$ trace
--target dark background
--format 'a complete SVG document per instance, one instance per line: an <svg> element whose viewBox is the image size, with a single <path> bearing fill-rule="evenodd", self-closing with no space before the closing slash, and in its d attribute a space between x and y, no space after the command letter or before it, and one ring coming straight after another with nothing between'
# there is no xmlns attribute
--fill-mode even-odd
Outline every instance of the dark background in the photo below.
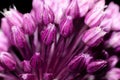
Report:
<svg viewBox="0 0 120 80"><path fill-rule="evenodd" d="M32 7L32 0L0 0L0 11L1 11L5 8L9 9L10 6L15 5L16 7L21 13L25 13L30 12L30 11ZM106 4L107 4L111 1L113 1L118 4L120 5L120 0L106 0ZM0 19L3 17L1 13L0 15Z"/></svg>

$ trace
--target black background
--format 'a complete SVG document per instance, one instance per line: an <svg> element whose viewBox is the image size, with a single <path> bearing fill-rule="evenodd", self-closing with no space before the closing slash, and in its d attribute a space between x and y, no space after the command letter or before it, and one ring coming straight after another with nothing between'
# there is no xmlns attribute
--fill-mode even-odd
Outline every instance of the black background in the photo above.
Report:
<svg viewBox="0 0 120 80"><path fill-rule="evenodd" d="M0 0L0 11L1 11L5 8L9 9L10 6L15 5L18 10L22 13L25 13L30 12L30 11L32 7L32 0ZM112 1L113 1L118 4L120 5L120 0L106 0L106 4L107 4ZM0 19L3 17L1 13L0 15Z"/></svg>

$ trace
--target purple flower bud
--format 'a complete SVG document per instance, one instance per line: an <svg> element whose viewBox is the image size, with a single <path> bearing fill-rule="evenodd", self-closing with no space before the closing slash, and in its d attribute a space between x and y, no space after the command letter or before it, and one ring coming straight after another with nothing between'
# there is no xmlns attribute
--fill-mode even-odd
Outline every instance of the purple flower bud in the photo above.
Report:
<svg viewBox="0 0 120 80"><path fill-rule="evenodd" d="M41 0L33 0L32 4L34 13L35 13L35 18L36 22L41 23L42 23L42 19L43 11L43 1Z"/></svg>
<svg viewBox="0 0 120 80"><path fill-rule="evenodd" d="M45 4L44 6L43 15L43 23L46 25L50 23L53 23L54 21L54 14L50 7Z"/></svg>
<svg viewBox="0 0 120 80"><path fill-rule="evenodd" d="M35 16L35 11L32 9L30 13L30 14L32 17L35 23L37 24Z"/></svg>
<svg viewBox="0 0 120 80"><path fill-rule="evenodd" d="M70 16L66 16L65 18L64 16L59 25L61 35L65 37L69 36L70 34L71 32L72 34L73 28L73 18Z"/></svg>
<svg viewBox="0 0 120 80"><path fill-rule="evenodd" d="M50 23L50 25L49 23L47 27L45 27L45 28L42 32L41 30L41 34L39 35L41 35L41 39L43 42L44 43L47 45L51 44L55 38L56 36L56 29L55 25Z"/></svg>
<svg viewBox="0 0 120 80"><path fill-rule="evenodd" d="M108 6L108 7L105 11L105 18L107 14L107 17L109 17L111 21L112 22L108 22L111 24L111 29L117 31L115 30L120 30L119 26L120 24L119 25L120 17L119 10L119 6L113 2L111 2ZM113 15L113 13L114 13L114 14Z"/></svg>
<svg viewBox="0 0 120 80"><path fill-rule="evenodd" d="M110 47L116 48L120 46L120 42L119 44L120 38L120 32L113 32L110 38L106 43L107 46Z"/></svg>
<svg viewBox="0 0 120 80"><path fill-rule="evenodd" d="M24 47L24 46L26 43L25 35L20 29L18 26L12 26L11 30L12 32L13 42L15 46L20 47Z"/></svg>
<svg viewBox="0 0 120 80"><path fill-rule="evenodd" d="M64 14L66 9L70 3L71 0L45 0L45 4L49 5L52 10L54 13L55 17L55 21L56 23L60 23L60 20Z"/></svg>
<svg viewBox="0 0 120 80"><path fill-rule="evenodd" d="M105 18L101 21L100 26L104 31L109 32L111 29L112 23L112 19L111 19L104 17Z"/></svg>
<svg viewBox="0 0 120 80"><path fill-rule="evenodd" d="M115 15L117 16L112 17L112 24L111 29L115 31L119 31L120 29L119 25L120 27L120 22L119 24L120 20L120 13L118 14Z"/></svg>
<svg viewBox="0 0 120 80"><path fill-rule="evenodd" d="M45 80L53 80L53 74L51 73L45 73L44 76L43 80L44 79Z"/></svg>
<svg viewBox="0 0 120 80"><path fill-rule="evenodd" d="M3 51L8 51L8 49L10 45L7 38L4 34L4 33L0 31L0 38L1 36L0 43L0 52Z"/></svg>
<svg viewBox="0 0 120 80"><path fill-rule="evenodd" d="M90 28L90 29L86 31L82 38L83 42L87 44L87 45L92 47L97 45L103 40L103 36L107 33L104 31L99 27L93 27L95 28Z"/></svg>
<svg viewBox="0 0 120 80"><path fill-rule="evenodd" d="M101 22L102 18L103 20L104 13L103 15L103 10L105 6L105 1L103 0L99 0L101 1L98 1L95 5L88 13L85 18L85 23L90 27L94 27L98 26Z"/></svg>
<svg viewBox="0 0 120 80"><path fill-rule="evenodd" d="M94 61L89 64L88 64L87 68L87 72L93 74L98 72L101 71L107 67L107 61L103 60L97 60L99 61Z"/></svg>
<svg viewBox="0 0 120 80"><path fill-rule="evenodd" d="M36 29L36 26L34 21L32 17L29 13L27 13L23 15L23 28L22 26L24 33L29 34L30 34L30 35L34 33Z"/></svg>
<svg viewBox="0 0 120 80"><path fill-rule="evenodd" d="M85 68L86 68L86 67L92 58L89 54L80 53L80 55L76 56L72 59L68 65L68 66L71 71L75 71L79 69L81 69L81 70Z"/></svg>
<svg viewBox="0 0 120 80"><path fill-rule="evenodd" d="M108 60L109 63L111 68L115 67L118 61L118 57L116 56L111 56Z"/></svg>
<svg viewBox="0 0 120 80"><path fill-rule="evenodd" d="M118 19L120 18L115 18L114 20L114 16L119 15L117 14L119 13L119 9L118 5L117 5L112 2L108 5L108 6L106 10L104 12L105 14L102 21L101 20L100 27L102 28L106 31L109 32L111 30L112 26L113 23L120 20ZM117 23L119 22L115 23L117 25L120 23ZM117 30L119 30L119 28L120 27L115 27L118 28ZM114 25L113 28L112 30L114 30ZM113 15L113 13L114 13L114 14ZM117 17L118 17L119 16L117 16Z"/></svg>
<svg viewBox="0 0 120 80"><path fill-rule="evenodd" d="M35 69L38 68L40 68L42 64L42 61L40 53L38 53L36 52L32 57L30 61L31 67Z"/></svg>
<svg viewBox="0 0 120 80"><path fill-rule="evenodd" d="M66 16L72 16L70 17L74 18L79 16L79 10L77 2L77 0L72 0L68 7L67 8L65 12L66 14Z"/></svg>
<svg viewBox="0 0 120 80"><path fill-rule="evenodd" d="M34 77L36 76L33 74L25 73L27 74L21 74L20 76L21 80L38 80Z"/></svg>
<svg viewBox="0 0 120 80"><path fill-rule="evenodd" d="M8 21L8 22L11 26L15 25L13 26L21 26L22 21L23 23L22 14L20 13L15 9L11 9L8 11L5 9L3 14Z"/></svg>
<svg viewBox="0 0 120 80"><path fill-rule="evenodd" d="M11 28L9 24L8 23L7 19L6 18L2 18L1 22L1 26L2 30L4 33L8 38L9 40L11 35L11 33L10 35L11 29L9 28Z"/></svg>
<svg viewBox="0 0 120 80"><path fill-rule="evenodd" d="M11 54L7 52L1 52L0 55L0 64L4 67L10 70L14 70L16 68L16 64L15 60Z"/></svg>
<svg viewBox="0 0 120 80"><path fill-rule="evenodd" d="M81 17L85 16L88 11L91 7L93 7L95 0L90 0L92 1L88 0L77 0L77 3L79 7L79 11L80 17Z"/></svg>
<svg viewBox="0 0 120 80"><path fill-rule="evenodd" d="M114 2L110 2L110 4L108 6L109 11L109 15L113 17L117 15L118 13L119 15L119 5L115 4ZM114 13L114 14L113 15L113 13Z"/></svg>
<svg viewBox="0 0 120 80"><path fill-rule="evenodd" d="M120 69L118 68L112 68L111 70L107 72L106 76L107 80L119 80L120 78Z"/></svg>
<svg viewBox="0 0 120 80"><path fill-rule="evenodd" d="M24 60L22 63L22 67L24 72L31 72L32 68L31 69L30 61Z"/></svg>

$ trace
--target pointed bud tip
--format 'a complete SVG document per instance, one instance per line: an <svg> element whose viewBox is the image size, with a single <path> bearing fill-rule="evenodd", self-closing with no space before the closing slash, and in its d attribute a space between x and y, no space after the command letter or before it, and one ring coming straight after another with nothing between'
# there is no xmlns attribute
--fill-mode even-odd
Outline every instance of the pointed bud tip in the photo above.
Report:
<svg viewBox="0 0 120 80"><path fill-rule="evenodd" d="M49 45L55 40L56 34L56 29L55 25L50 23L51 24L47 24L49 25L42 31L41 32L41 39L43 42L44 43L47 45Z"/></svg>
<svg viewBox="0 0 120 80"><path fill-rule="evenodd" d="M87 72L93 74L98 72L106 68L107 66L107 61L103 60L97 60L99 61L94 61L89 64L88 64L87 68Z"/></svg>

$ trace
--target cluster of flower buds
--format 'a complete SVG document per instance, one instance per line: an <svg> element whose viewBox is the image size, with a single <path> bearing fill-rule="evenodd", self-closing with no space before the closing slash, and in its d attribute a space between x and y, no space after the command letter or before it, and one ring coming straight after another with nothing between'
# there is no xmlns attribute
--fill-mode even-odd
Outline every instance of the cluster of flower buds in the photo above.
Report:
<svg viewBox="0 0 120 80"><path fill-rule="evenodd" d="M105 5L105 0L32 0L32 8L30 13L25 13L23 14L14 7L9 9L8 12L5 8L1 13L5 16L1 19L0 42L0 79L9 80L120 80L120 68L119 64L120 42L119 44L120 36L120 19L119 6L113 2L111 2L107 5Z"/></svg>

